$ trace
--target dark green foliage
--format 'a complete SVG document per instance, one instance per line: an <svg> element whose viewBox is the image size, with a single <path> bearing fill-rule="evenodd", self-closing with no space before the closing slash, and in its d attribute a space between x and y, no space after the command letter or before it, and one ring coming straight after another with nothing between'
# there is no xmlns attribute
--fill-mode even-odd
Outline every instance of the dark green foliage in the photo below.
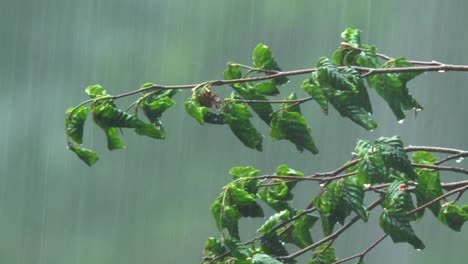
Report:
<svg viewBox="0 0 468 264"><path fill-rule="evenodd" d="M311 214L305 214L294 221L292 227L289 227L281 237L282 240L292 243L301 248L307 247L313 243L313 240L311 234L311 230L319 218L318 216ZM303 211L298 211L297 214L299 214Z"/></svg>
<svg viewBox="0 0 468 264"><path fill-rule="evenodd" d="M443 193L439 175L439 171L423 168L416 168L415 171L417 175L417 180L418 184L416 185L415 190L416 198L418 207L423 205L429 202L442 195ZM435 156L428 152L423 151L419 151L414 153L412 157L413 162L420 164L430 165L434 165L436 158ZM440 201L439 201L432 204L428 207L437 218L441 209ZM424 213L424 209L419 211L417 216L422 217Z"/></svg>
<svg viewBox="0 0 468 264"><path fill-rule="evenodd" d="M75 142L79 144L82 144L83 134L83 130L89 108L82 106L78 107L80 108L75 109L71 108L66 111L67 116L65 120L66 130L67 135Z"/></svg>
<svg viewBox="0 0 468 264"><path fill-rule="evenodd" d="M407 72L405 73L390 73L375 75L368 78L370 84L387 103L398 120L403 120L405 117L404 110L413 110L418 111L422 110L422 106L412 97L406 84L409 81L421 73L419 72ZM386 62L381 68L409 67L414 65L402 58L398 58Z"/></svg>
<svg viewBox="0 0 468 264"><path fill-rule="evenodd" d="M409 222L415 220L415 215L409 215L408 212L414 209L414 206L410 194L406 191L407 183L400 181L394 181L388 188L385 194L385 198L382 204L383 210L384 210L380 217L379 223L384 232L390 235L394 243L405 242L409 243L416 249L422 250L426 247L421 240L416 236Z"/></svg>
<svg viewBox="0 0 468 264"><path fill-rule="evenodd" d="M252 258L252 264L280 264L283 263L270 256L265 254L254 254Z"/></svg>
<svg viewBox="0 0 468 264"><path fill-rule="evenodd" d="M334 227L337 223L344 224L346 218L350 215L351 211L354 211L362 220L367 221L368 217L368 212L363 204L364 194L363 187L360 185L355 177L349 177L351 178L342 179L336 182L328 184L325 191L321 195L316 197L313 201L314 206L316 207L320 214L322 223L322 228L325 235L330 235L333 231Z"/></svg>
<svg viewBox="0 0 468 264"><path fill-rule="evenodd" d="M355 152L361 159L358 165L357 177L361 183L366 183L371 184L389 182L401 177L415 180L417 176L406 153L402 142L398 136L392 137L382 137L378 139L373 143L365 141L358 141L356 147Z"/></svg>
<svg viewBox="0 0 468 264"><path fill-rule="evenodd" d="M232 131L241 142L246 146L250 148L255 149L262 151L262 144L263 136L255 129L250 121L251 115L246 106L242 104L232 102L228 102L222 109L221 114L226 122L230 127Z"/></svg>
<svg viewBox="0 0 468 264"><path fill-rule="evenodd" d="M254 86L248 83L238 83L231 85L234 89L243 99L250 100L267 100L266 96L270 93L274 94L277 90L273 83L269 82L264 82L266 83L261 83ZM250 103L249 105L254 111L265 123L269 124L271 118L270 116L273 111L273 107L269 104L257 103ZM224 78L227 80L235 79L239 79L242 77L241 73L240 66L234 64L229 64L227 69L224 72Z"/></svg>
<svg viewBox="0 0 468 264"><path fill-rule="evenodd" d="M333 62L328 59L323 57L317 62L317 71L316 76L312 75L313 82L309 81L307 86L311 93L314 92L313 84L317 84L321 87L322 92L328 99L328 100L341 115L350 119L367 130L372 130L376 128L377 124L370 116L372 112L372 109L368 94L363 82L358 72L352 68L348 68L341 70ZM325 104L319 95L318 101L322 108L325 109Z"/></svg>
<svg viewBox="0 0 468 264"><path fill-rule="evenodd" d="M311 135L311 128L307 124L306 119L298 112L292 112L285 110L274 113L270 124L271 128L270 133L271 138L275 140L280 140L285 139L290 141L295 144L297 149L300 151L307 150L314 154L318 154L318 150L313 139Z"/></svg>

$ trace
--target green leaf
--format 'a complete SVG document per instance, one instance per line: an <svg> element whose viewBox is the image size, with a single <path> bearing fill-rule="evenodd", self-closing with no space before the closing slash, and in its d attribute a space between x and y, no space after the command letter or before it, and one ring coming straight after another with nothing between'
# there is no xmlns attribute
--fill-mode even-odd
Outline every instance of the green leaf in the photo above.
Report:
<svg viewBox="0 0 468 264"><path fill-rule="evenodd" d="M125 148L125 146L118 136L118 129L114 127L110 127L104 129L106 136L107 141L107 145L109 150L113 150Z"/></svg>
<svg viewBox="0 0 468 264"><path fill-rule="evenodd" d="M239 239L238 222L241 216L241 215L238 209L232 206L227 205L223 203L223 196L219 196L211 206L210 205L210 210L215 220L216 225L219 231L226 230L230 236Z"/></svg>
<svg viewBox="0 0 468 264"><path fill-rule="evenodd" d="M272 70L281 71L281 70L274 59L268 46L265 45L261 43L259 43L255 48L253 51L252 59L255 66L261 69ZM288 82L288 78L284 77L279 77L281 78L275 78L274 81L276 85L280 85L284 84Z"/></svg>
<svg viewBox="0 0 468 264"><path fill-rule="evenodd" d="M324 234L328 235L332 233L336 223L344 224L345 219L350 215L351 211L354 211L362 220L367 221L368 217L368 212L364 204L364 191L362 186L358 181L356 177L349 177L329 184L324 192L313 200L313 203L321 215L322 226Z"/></svg>
<svg viewBox="0 0 468 264"><path fill-rule="evenodd" d="M317 80L320 87L327 95L328 99L333 106L342 116L350 119L367 130L372 130L378 126L371 117L372 109L368 94L360 75L357 71L349 67L344 70L341 70L329 59L322 57L317 64Z"/></svg>
<svg viewBox="0 0 468 264"><path fill-rule="evenodd" d="M245 178L249 178L257 176L260 171L251 166L241 167L237 166L230 169L229 173L233 176L234 179Z"/></svg>
<svg viewBox="0 0 468 264"><path fill-rule="evenodd" d="M392 73L373 75L368 78L370 84L387 103L398 120L403 120L405 117L404 110L414 110L418 111L422 110L422 106L412 97L406 83L421 73L409 72L407 73ZM402 58L397 58L389 61L382 66L382 68L407 67L411 67L414 65Z"/></svg>
<svg viewBox="0 0 468 264"><path fill-rule="evenodd" d="M281 264L283 263L270 256L265 254L254 254L252 258L252 264Z"/></svg>
<svg viewBox="0 0 468 264"><path fill-rule="evenodd" d="M84 123L86 119L89 108L82 106L81 106L76 110L74 112L73 109L75 108L71 108L66 111L67 116L66 116L65 120L66 130L67 136L69 137L75 142L79 144L82 144ZM73 112L72 116L68 116L72 113L72 110Z"/></svg>
<svg viewBox="0 0 468 264"><path fill-rule="evenodd" d="M286 165L281 165L277 167L275 175L293 176L304 176L304 173L300 171L290 168Z"/></svg>
<svg viewBox="0 0 468 264"><path fill-rule="evenodd" d="M292 194L289 189L287 184L283 181L277 180L272 182L276 185L261 187L256 195L277 212L287 209L292 213L295 210L289 205L288 201L292 199Z"/></svg>
<svg viewBox="0 0 468 264"><path fill-rule="evenodd" d="M89 96L92 99L103 96L106 96L107 94L103 87L97 84L98 85L94 85L88 86L85 90L85 91Z"/></svg>
<svg viewBox="0 0 468 264"><path fill-rule="evenodd" d="M83 148L80 147L74 144L71 144L70 146L70 150L74 152L78 157L79 158L89 166L91 166L95 164L99 159L98 155L94 152L90 150Z"/></svg>
<svg viewBox="0 0 468 264"><path fill-rule="evenodd" d="M223 254L226 250L226 249L222 244L220 241L213 237L209 237L206 241L204 245L204 255L207 256L212 257L217 256Z"/></svg>
<svg viewBox="0 0 468 264"><path fill-rule="evenodd" d="M187 100L184 105L186 112L198 122L201 124L205 123L204 122L204 117L207 112L207 107L201 106L200 105L197 101L191 98Z"/></svg>
<svg viewBox="0 0 468 264"><path fill-rule="evenodd" d="M141 126L144 122L140 120L136 117L116 108L108 103L104 103L104 104L96 106L92 108L92 112L94 120L101 128L114 127L120 127L135 128Z"/></svg>
<svg viewBox="0 0 468 264"><path fill-rule="evenodd" d="M226 246L230 251L232 255L240 260L244 260L250 257L250 253L249 248L236 238L225 238L224 242Z"/></svg>
<svg viewBox="0 0 468 264"><path fill-rule="evenodd" d="M414 170L410 160L407 155L402 142L399 136L395 136L391 137L382 137L376 140L374 145L378 150L382 156L385 166L390 167L399 171L406 174L410 179L415 180L417 176Z"/></svg>
<svg viewBox="0 0 468 264"><path fill-rule="evenodd" d="M415 190L416 198L418 207L423 205L435 199L443 194L442 188L440 180L439 171L423 168L416 168L415 171L417 175L417 183ZM436 158L435 156L428 152L422 151L418 151L413 154L412 158L413 162L421 164L434 165ZM437 218L441 209L440 201L433 203L428 207ZM424 213L424 209L417 212L418 216L422 217Z"/></svg>
<svg viewBox="0 0 468 264"><path fill-rule="evenodd" d="M372 145L369 141L357 139L356 144L354 152L358 157L362 158L371 150L372 146Z"/></svg>
<svg viewBox="0 0 468 264"><path fill-rule="evenodd" d="M292 231L290 232L290 236L284 239L290 242L301 248L304 248L312 244L313 242L311 234L311 230L313 226L317 221L319 217L312 214L305 214L294 221L293 224ZM297 214L301 214L301 211L298 211Z"/></svg>
<svg viewBox="0 0 468 264"><path fill-rule="evenodd" d="M458 232L460 232L463 225L467 220L468 222L468 205L465 205L461 207L461 208L453 204L449 204L443 207L445 208L439 212L438 218L442 223L446 225L450 228Z"/></svg>
<svg viewBox="0 0 468 264"><path fill-rule="evenodd" d="M390 235L394 243L407 242L412 245L416 249L422 250L426 247L421 240L417 237L412 228L408 219L404 218L396 217L391 215L387 212L384 211L380 217L379 223L384 232Z"/></svg>
<svg viewBox="0 0 468 264"><path fill-rule="evenodd" d="M280 240L279 239L275 232L269 232L271 233L264 234L261 238L260 242L262 251L265 253L272 256L284 256L289 255L287 251Z"/></svg>
<svg viewBox="0 0 468 264"><path fill-rule="evenodd" d="M349 177L337 182L341 185L341 202L343 203L358 215L363 221L367 222L369 213L364 205L364 199L365 193L362 186L358 181L357 177Z"/></svg>
<svg viewBox="0 0 468 264"><path fill-rule="evenodd" d="M271 138L275 140L280 140L285 139L290 141L295 144L297 149L300 151L307 150L314 154L318 154L318 150L311 135L311 128L307 126L307 122L305 118L298 112L279 111L274 113L270 124L271 128L270 133Z"/></svg>
<svg viewBox="0 0 468 264"><path fill-rule="evenodd" d="M311 264L330 264L335 263L338 259L335 255L335 249L328 244L330 243L325 243L321 245L315 250L315 251L311 260L306 263Z"/></svg>
<svg viewBox="0 0 468 264"><path fill-rule="evenodd" d="M361 45L360 34L361 31L357 29L350 28L346 28L344 32L342 32L341 36L345 41L351 45L356 48L360 46Z"/></svg>
<svg viewBox="0 0 468 264"><path fill-rule="evenodd" d="M223 117L226 121L237 138L246 146L253 149L262 150L262 144L263 136L255 129L250 121L251 115L246 106L242 104L234 103L230 102L225 105L222 110L221 113Z"/></svg>
<svg viewBox="0 0 468 264"><path fill-rule="evenodd" d="M288 219L290 215L290 212L287 210L283 210L271 216L257 231L263 235L272 231L272 229L279 223L277 222L283 221Z"/></svg>
<svg viewBox="0 0 468 264"><path fill-rule="evenodd" d="M242 206L247 205L255 201L255 195L251 194L248 192L242 189L240 189L234 186L230 185L227 190L227 192L230 196L232 198L232 202L237 205L241 205Z"/></svg>
<svg viewBox="0 0 468 264"><path fill-rule="evenodd" d="M311 96L312 96L322 109L325 114L328 114L328 99L325 93L320 87L316 80L317 76L317 75L314 71L311 78L304 80L301 87Z"/></svg>
<svg viewBox="0 0 468 264"><path fill-rule="evenodd" d="M407 242L412 245L416 249L422 250L425 247L422 241L415 234L410 224L416 217L407 213L415 208L411 196L406 190L406 182L396 180L386 189L385 198L382 204L384 210L380 217L379 223L384 232L390 235L394 243Z"/></svg>
<svg viewBox="0 0 468 264"><path fill-rule="evenodd" d="M357 178L361 184L368 184L383 183L387 182L389 177L387 169L384 162L381 157L378 153L374 154L369 153L364 156L358 164Z"/></svg>
<svg viewBox="0 0 468 264"><path fill-rule="evenodd" d="M273 82L269 81L270 82L264 82L256 84L253 88L258 94L260 94L269 96L273 96L279 94L279 91Z"/></svg>
<svg viewBox="0 0 468 264"><path fill-rule="evenodd" d="M139 126L135 128L135 132L140 135L144 135L152 138L159 139L165 139L166 135L165 136L165 131L163 127L159 125L153 124L148 124L144 123Z"/></svg>
<svg viewBox="0 0 468 264"><path fill-rule="evenodd" d="M153 98L149 98L145 99L142 105L142 109L143 109L145 115L151 123L155 123L159 122L159 119L165 111L175 104L173 100L168 96L163 96L165 97Z"/></svg>

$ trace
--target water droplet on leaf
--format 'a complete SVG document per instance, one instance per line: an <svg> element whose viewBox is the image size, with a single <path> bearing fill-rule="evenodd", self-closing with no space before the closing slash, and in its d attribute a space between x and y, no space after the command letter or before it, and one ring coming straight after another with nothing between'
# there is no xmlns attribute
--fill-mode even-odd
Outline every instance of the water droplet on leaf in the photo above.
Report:
<svg viewBox="0 0 468 264"><path fill-rule="evenodd" d="M457 159L456 162L457 163L461 163L464 159L465 158L461 157Z"/></svg>
<svg viewBox="0 0 468 264"><path fill-rule="evenodd" d="M443 70L440 70L437 72L441 73L445 73L447 71Z"/></svg>
<svg viewBox="0 0 468 264"><path fill-rule="evenodd" d="M398 121L399 124L403 124L404 123L404 119L402 119Z"/></svg>

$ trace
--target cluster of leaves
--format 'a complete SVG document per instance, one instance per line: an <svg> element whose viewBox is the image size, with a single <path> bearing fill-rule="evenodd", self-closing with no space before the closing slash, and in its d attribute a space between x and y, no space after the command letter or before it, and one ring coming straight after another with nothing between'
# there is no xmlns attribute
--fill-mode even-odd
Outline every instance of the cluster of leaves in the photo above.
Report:
<svg viewBox="0 0 468 264"><path fill-rule="evenodd" d="M310 207L305 210L296 209L290 203L296 183L305 177L303 173L283 165L279 166L273 175L259 176L259 170L252 167L233 167L230 172L234 180L224 187L223 191L210 207L217 227L221 235L221 242L211 236L204 245L205 263L295 263L294 257L290 258L285 242L300 249L315 249L308 263L334 263L337 259L334 253L334 249L327 240L313 248L309 247L314 243L310 232L316 223L320 223L324 237L330 236L335 230L336 224L344 225L352 213L364 221L368 222L370 209L365 204L365 194L375 186L383 184L387 187L379 192L382 211L379 218L379 224L382 230L392 238L393 242L406 242L421 251L426 245L417 237L410 223L422 218L426 207L444 224L459 232L464 222L468 220L468 205L460 207L448 202L443 207L438 199L443 193L438 170L423 168L413 168L412 164L435 165L436 157L427 151L417 151L409 158L400 137L381 137L373 142L357 140L352 167L347 169L346 176L324 181L322 189L312 200ZM259 236L245 243L241 242L238 225L239 220L243 217L265 217L261 202L277 212L270 216L257 230ZM319 214L313 214L311 208Z"/></svg>
<svg viewBox="0 0 468 264"><path fill-rule="evenodd" d="M85 91L89 96L92 103L90 107L82 105L77 107L68 109L66 113L65 123L68 147L72 151L89 166L93 165L99 158L95 152L82 147L84 126L88 113L91 112L94 123L98 125L104 132L107 140L107 146L109 150L121 149L125 147L119 136L119 129L126 128L133 128L135 133L157 139L165 139L165 131L160 120L162 113L174 104L171 98L178 90L159 90L145 93L136 103L137 107L141 107L149 123L143 121L135 115L132 115L117 108L111 96L110 97L101 85L94 85L86 88ZM145 84L145 86L150 86L153 84Z"/></svg>
<svg viewBox="0 0 468 264"><path fill-rule="evenodd" d="M329 111L329 103L342 115L368 130L374 130L378 125L372 118L372 107L367 90L367 86L373 88L388 104L399 121L405 118L404 110L415 109L419 112L422 108L410 94L406 84L419 74L412 72L370 74L364 77L360 70L381 68L412 67L411 63L402 58L388 60L381 64L375 47L360 43L360 30L348 28L342 34L344 41L333 54L331 59L323 57L318 60L316 70L303 82L302 87L311 97L298 99L295 92L289 95L276 110L267 98L279 95L279 87L287 83L288 78L280 74L282 72L268 46L261 43L254 48L252 55L252 67L230 62L224 72L225 81L260 77L264 81L248 82L243 81L230 83L234 91L229 98L223 98L212 92L213 82L205 82L193 88L192 96L184 103L186 112L200 124L228 125L236 137L247 147L262 151L263 135L256 129L251 121L253 110L270 128L270 137L274 140L287 140L293 143L299 151L306 150L316 155L319 151L311 135L311 129L301 111L299 105L312 99L318 103L326 115ZM88 112L92 112L94 122L105 131L109 150L122 148L123 144L118 136L119 128L134 128L136 133L158 139L165 139L165 132L160 122L161 114L175 103L171 99L177 90L158 88L152 84L144 84L142 94L135 105L136 115L131 115L117 108L111 96L99 85L89 86L86 90L91 99L84 103L93 103L89 108L82 104L67 111L66 128L69 148L90 166L98 160L97 154L80 146L82 142L84 121ZM149 123L142 122L137 116L140 107L148 119Z"/></svg>

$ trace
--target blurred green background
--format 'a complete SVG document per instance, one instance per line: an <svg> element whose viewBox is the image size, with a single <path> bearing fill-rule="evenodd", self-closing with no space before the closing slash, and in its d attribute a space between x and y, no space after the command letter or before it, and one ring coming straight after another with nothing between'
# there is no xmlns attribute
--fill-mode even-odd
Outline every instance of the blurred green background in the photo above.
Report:
<svg viewBox="0 0 468 264"><path fill-rule="evenodd" d="M266 173L273 172L277 165L284 164L307 173L332 170L349 158L356 138L371 139L399 134L407 145L432 145L468 149L466 138L467 90L468 73L425 74L410 83L411 91L426 109L416 117L410 112L404 124L399 125L385 104L371 92L379 128L371 134L342 118L334 110L325 118L314 102L303 107L321 152L318 156L297 152L292 144L265 139L263 153L244 148L226 127L200 126L183 111L182 104L189 93L179 93L175 98L177 105L166 113L163 121L168 132L167 141L157 141L125 133L124 140L128 149L110 153L105 149L104 134L93 126L86 127L85 145L98 151L102 159L91 169L66 150L63 123L65 109L85 100L84 87L99 82L113 95L135 89L142 83L183 84L221 78L225 63L231 60L249 65L252 48L259 42L269 45L283 70L312 67L320 56L329 56L341 41L340 34L347 26L363 30L363 42L376 45L382 53L422 60L434 60L456 64L468 64L467 1L407 0L383 1L361 0L312 1L246 0L235 1L205 0L194 1L156 0L125 1L121 0L0 0L0 7L0 262L8 264L45 264L200 263L202 244L207 237L217 235L208 207L230 178L227 171L234 165L252 165ZM414 228L428 247L421 253L404 244L393 245L388 239L367 257L367 263L465 263L468 257L466 232L456 233L439 224L429 215ZM373 226L359 224L337 241L338 255L344 257L360 251L382 234L374 218ZM299 189L297 206L304 206L311 198L316 188L309 183ZM283 96L298 88L304 77L298 77L283 89ZM243 221L244 230L254 231L258 222L248 223ZM268 130L257 117L254 121L266 134ZM227 93L230 87L219 87L216 92ZM118 103L122 107L131 102L129 98ZM245 233L244 238L253 237L253 233ZM444 174L444 179L456 177Z"/></svg>

